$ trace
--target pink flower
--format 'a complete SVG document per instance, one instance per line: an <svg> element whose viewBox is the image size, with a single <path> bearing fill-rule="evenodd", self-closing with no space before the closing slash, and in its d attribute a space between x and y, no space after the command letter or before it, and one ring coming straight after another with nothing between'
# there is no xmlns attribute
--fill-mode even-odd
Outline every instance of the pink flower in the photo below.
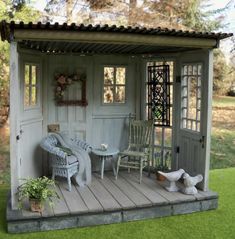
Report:
<svg viewBox="0 0 235 239"><path fill-rule="evenodd" d="M57 82L63 85L64 84L66 84L66 79L64 75L61 75L57 80Z"/></svg>

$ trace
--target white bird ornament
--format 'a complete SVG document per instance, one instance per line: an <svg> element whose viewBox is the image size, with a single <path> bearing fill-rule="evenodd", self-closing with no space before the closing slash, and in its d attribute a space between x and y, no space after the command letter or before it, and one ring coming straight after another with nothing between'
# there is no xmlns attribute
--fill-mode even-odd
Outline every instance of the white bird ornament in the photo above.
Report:
<svg viewBox="0 0 235 239"><path fill-rule="evenodd" d="M159 171L157 172L162 175L170 182L170 186L169 187L165 187L168 191L173 192L179 191L179 189L176 185L176 181L178 181L181 177L183 173L185 173L184 169L179 169L179 170L167 173L166 173Z"/></svg>
<svg viewBox="0 0 235 239"><path fill-rule="evenodd" d="M183 174L184 184L185 188L183 189L183 193L193 195L198 193L198 191L196 187L195 186L195 185L203 180L203 176L200 174L194 177L191 177L189 174L185 173Z"/></svg>

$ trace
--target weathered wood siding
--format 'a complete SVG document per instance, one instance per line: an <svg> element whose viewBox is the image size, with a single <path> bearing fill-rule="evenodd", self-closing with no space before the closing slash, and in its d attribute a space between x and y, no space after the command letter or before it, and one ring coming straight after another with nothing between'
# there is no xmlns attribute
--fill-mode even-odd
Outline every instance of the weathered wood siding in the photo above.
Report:
<svg viewBox="0 0 235 239"><path fill-rule="evenodd" d="M123 150L127 145L128 135L128 118L130 113L135 115L136 111L136 102L138 102L136 88L140 79L136 74L136 59L129 57L107 56L69 56L59 55L45 57L44 62L44 77L43 81L44 87L44 95L46 94L44 101L44 134L47 134L47 125L59 123L61 131L66 131L71 135L76 135L90 143L95 147L99 147L101 143L106 143L111 147L116 147ZM87 78L87 96L88 106L84 107L76 106L56 106L54 101L55 75L57 73L74 74L77 70L86 72ZM102 101L103 87L103 66L125 66L127 71L126 94L126 104L106 105ZM78 98L81 93L81 86L75 83L66 93L65 98L72 99L77 95ZM92 155L92 163L94 171L99 169L99 160ZM110 166L108 163L106 167Z"/></svg>

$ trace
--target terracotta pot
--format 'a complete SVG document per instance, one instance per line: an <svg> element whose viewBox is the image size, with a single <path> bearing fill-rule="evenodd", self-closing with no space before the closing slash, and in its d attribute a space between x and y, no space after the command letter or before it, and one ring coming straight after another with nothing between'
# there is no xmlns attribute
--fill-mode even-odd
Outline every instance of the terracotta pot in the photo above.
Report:
<svg viewBox="0 0 235 239"><path fill-rule="evenodd" d="M40 213L44 210L44 206L42 202L43 201L41 201L37 199L29 199L30 207L31 211L34 212L40 212Z"/></svg>
<svg viewBox="0 0 235 239"><path fill-rule="evenodd" d="M159 181L164 181L166 178L161 174L157 172L156 175L156 179Z"/></svg>

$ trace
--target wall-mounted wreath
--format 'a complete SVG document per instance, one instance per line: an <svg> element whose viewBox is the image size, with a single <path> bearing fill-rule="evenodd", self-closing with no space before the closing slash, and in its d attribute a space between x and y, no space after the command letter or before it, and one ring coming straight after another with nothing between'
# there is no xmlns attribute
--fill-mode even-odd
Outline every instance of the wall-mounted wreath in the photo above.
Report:
<svg viewBox="0 0 235 239"><path fill-rule="evenodd" d="M59 74L55 76L56 85L55 88L55 101L58 106L71 105L83 106L87 106L88 104L87 100L86 99L86 75L83 73L79 74L73 74L71 75ZM81 99L77 100L65 100L64 97L65 92L68 88L68 87L76 82L80 82L81 84Z"/></svg>

